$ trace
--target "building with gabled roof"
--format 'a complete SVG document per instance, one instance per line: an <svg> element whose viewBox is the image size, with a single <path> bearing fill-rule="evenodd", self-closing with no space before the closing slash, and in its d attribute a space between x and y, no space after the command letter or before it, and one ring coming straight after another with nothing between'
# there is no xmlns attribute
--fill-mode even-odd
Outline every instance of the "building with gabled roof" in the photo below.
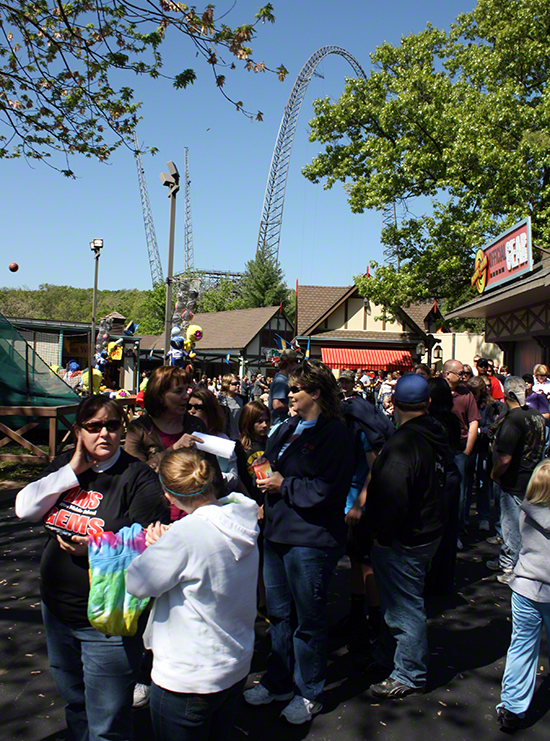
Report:
<svg viewBox="0 0 550 741"><path fill-rule="evenodd" d="M434 303L415 305L406 310L397 309L395 319L386 318L384 309L359 296L357 286L342 287L299 286L297 294L297 335L301 346L310 342L310 357L320 358L330 367L336 369L347 368L373 370L411 370L419 359L437 343L432 332L444 325L444 319Z"/></svg>
<svg viewBox="0 0 550 741"><path fill-rule="evenodd" d="M195 363L199 363L203 372L210 373L218 373L230 367L242 373L245 368L256 369L262 367L271 367L271 358L277 346L275 334L290 342L293 336L293 326L279 306L257 308L195 314L191 322L201 327L203 332L203 338L195 345L196 359ZM155 360L155 366L162 357L164 346L164 333L158 336L141 336L142 365L146 364L146 359L150 354ZM229 353L229 367L226 360Z"/></svg>

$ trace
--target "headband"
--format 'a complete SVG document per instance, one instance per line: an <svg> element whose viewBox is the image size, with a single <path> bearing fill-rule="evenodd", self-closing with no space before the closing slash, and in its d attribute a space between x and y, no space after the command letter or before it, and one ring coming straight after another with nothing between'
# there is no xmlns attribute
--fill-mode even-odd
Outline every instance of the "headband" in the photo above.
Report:
<svg viewBox="0 0 550 741"><path fill-rule="evenodd" d="M207 483L203 488L198 491L188 494L184 494L172 491L163 483L160 472L160 470L158 475L161 485L164 490L173 495L179 497L189 497L197 495L203 493L208 486L210 482Z"/></svg>

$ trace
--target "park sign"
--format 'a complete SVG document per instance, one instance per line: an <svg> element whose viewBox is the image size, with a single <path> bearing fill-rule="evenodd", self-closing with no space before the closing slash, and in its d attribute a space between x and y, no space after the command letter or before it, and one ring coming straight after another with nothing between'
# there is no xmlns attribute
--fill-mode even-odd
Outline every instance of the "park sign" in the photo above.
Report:
<svg viewBox="0 0 550 741"><path fill-rule="evenodd" d="M524 273L531 271L533 266L531 234L531 219L527 217L496 237L489 243L477 251L475 258L475 269L471 279L471 284L476 287L480 295L488 290L496 287Z"/></svg>

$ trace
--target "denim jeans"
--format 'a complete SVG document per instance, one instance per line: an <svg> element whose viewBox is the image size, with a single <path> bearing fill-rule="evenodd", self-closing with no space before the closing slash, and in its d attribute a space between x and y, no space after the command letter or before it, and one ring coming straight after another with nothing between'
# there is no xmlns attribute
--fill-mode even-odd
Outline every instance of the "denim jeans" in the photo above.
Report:
<svg viewBox="0 0 550 741"><path fill-rule="evenodd" d="M520 510L522 499L519 497L501 490L501 496L500 500L501 510L501 525L503 542L500 549L499 563L502 568L507 571L513 570L517 562L521 548L520 519Z"/></svg>
<svg viewBox="0 0 550 741"><path fill-rule="evenodd" d="M390 547L384 547L375 542L370 553L384 621L373 656L381 664L389 668L394 667L390 676L412 687L421 688L426 684L427 669L429 654L427 632L427 622L423 594L425 577L441 539L423 545L409 548L394 540Z"/></svg>
<svg viewBox="0 0 550 741"><path fill-rule="evenodd" d="M528 708L532 699L535 687L537 667L543 622L545 626L547 638L550 634L550 604L536 602L514 592L511 599L512 607L513 631L510 646L507 655L501 693L501 704L514 713L523 715Z"/></svg>
<svg viewBox="0 0 550 741"><path fill-rule="evenodd" d="M322 548L291 546L274 543L266 540L264 544L264 577L267 609L270 625L272 649L267 661L267 670L261 682L267 689L276 694L285 694L295 689L298 694L313 701L322 693L326 676L327 650L327 597L329 583L339 559L344 554L344 548Z"/></svg>
<svg viewBox="0 0 550 741"><path fill-rule="evenodd" d="M91 626L74 627L59 620L42 604L42 612L46 634L49 664L57 690L67 704L65 711L69 741L131 741L133 734L131 709L134 687L143 652L142 631L130 638L104 635Z"/></svg>
<svg viewBox="0 0 550 741"><path fill-rule="evenodd" d="M167 690L158 686L153 682L151 688L150 709L155 741L216 741L227 740L232 737L238 703L246 681L246 677L227 689L211 694L180 693Z"/></svg>

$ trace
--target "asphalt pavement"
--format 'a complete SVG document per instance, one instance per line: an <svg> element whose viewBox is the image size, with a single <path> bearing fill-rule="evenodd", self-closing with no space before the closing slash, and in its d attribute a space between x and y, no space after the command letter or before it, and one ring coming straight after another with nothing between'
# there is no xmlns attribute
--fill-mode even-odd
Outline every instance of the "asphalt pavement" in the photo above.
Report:
<svg viewBox="0 0 550 741"><path fill-rule="evenodd" d="M427 602L431 659L427 693L394 701L378 701L369 693L369 685L379 680L354 668L354 657L346 649L346 634L337 624L347 612L349 597L349 563L343 558L331 585L329 609L331 629L329 669L323 711L307 726L292 727L278 716L283 706L279 703L251 708L243 702L237 720L236 741L292 741L305 738L315 741L356 741L363 738L384 741L461 741L502 739L504 732L497 727L495 706L498 702L505 657L511 633L510 589L496 581L496 576L484 566L486 560L497 555L498 547L488 545L478 532L473 530L458 558L455 593L449 598L430 598ZM4 741L66 741L63 704L54 687L48 667L44 631L40 618L39 559L46 538L42 526L19 521L13 512L14 490L0 491L0 643L0 727ZM515 734L516 738L543 741L550 739L550 683L547 648L543 641L535 696L528 715L529 727ZM258 622L256 649L249 684L260 679L270 643L266 623ZM153 737L147 708L135 711L136 741L152 741Z"/></svg>

